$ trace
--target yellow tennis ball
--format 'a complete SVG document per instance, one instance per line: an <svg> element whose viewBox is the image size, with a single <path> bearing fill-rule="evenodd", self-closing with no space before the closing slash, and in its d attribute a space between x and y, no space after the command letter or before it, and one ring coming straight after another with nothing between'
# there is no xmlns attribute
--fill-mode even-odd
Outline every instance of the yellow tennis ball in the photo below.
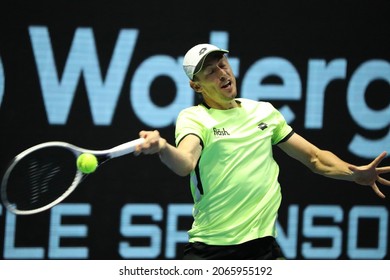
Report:
<svg viewBox="0 0 390 280"><path fill-rule="evenodd" d="M80 155L79 155L77 159L77 168L83 173L87 174L91 173L95 171L98 165L98 161L95 155L88 153L84 153Z"/></svg>

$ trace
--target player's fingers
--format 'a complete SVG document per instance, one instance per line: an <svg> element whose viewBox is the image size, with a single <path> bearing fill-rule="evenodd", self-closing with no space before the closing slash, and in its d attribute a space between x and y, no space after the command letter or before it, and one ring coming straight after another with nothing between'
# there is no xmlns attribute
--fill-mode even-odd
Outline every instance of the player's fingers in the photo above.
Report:
<svg viewBox="0 0 390 280"><path fill-rule="evenodd" d="M385 196L379 189L375 183L371 186L371 187L378 196L383 199L385 198Z"/></svg>
<svg viewBox="0 0 390 280"><path fill-rule="evenodd" d="M376 169L378 173L378 174L389 173L390 173L390 166L385 166L387 167L377 167Z"/></svg>
<svg viewBox="0 0 390 280"><path fill-rule="evenodd" d="M147 131L142 130L142 131L139 132L140 139L141 138L146 138Z"/></svg>
<svg viewBox="0 0 390 280"><path fill-rule="evenodd" d="M160 147L159 146L159 142L161 138L158 130L150 131L144 131L144 130L139 132L139 136L145 139L145 142L142 144L137 146L134 152L134 155L138 155L142 153L145 154L154 154L158 152L159 152Z"/></svg>
<svg viewBox="0 0 390 280"><path fill-rule="evenodd" d="M137 145L133 153L135 156L139 156L141 152L141 145Z"/></svg>
<svg viewBox="0 0 390 280"><path fill-rule="evenodd" d="M385 179L381 177L378 177L377 181L381 184L388 186L390 186L390 180Z"/></svg>
<svg viewBox="0 0 390 280"><path fill-rule="evenodd" d="M378 166L381 161L387 156L387 152L383 152L371 162L371 166Z"/></svg>

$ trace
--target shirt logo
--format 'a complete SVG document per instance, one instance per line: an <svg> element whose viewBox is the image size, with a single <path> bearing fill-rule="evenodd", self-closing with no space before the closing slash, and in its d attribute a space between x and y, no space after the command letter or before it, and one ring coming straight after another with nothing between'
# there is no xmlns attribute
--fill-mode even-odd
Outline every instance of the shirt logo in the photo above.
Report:
<svg viewBox="0 0 390 280"><path fill-rule="evenodd" d="M265 123L263 122L262 122L258 125L258 127L259 129L264 130L269 126Z"/></svg>
<svg viewBox="0 0 390 280"><path fill-rule="evenodd" d="M218 128L213 128L214 136L230 136L230 135L226 129L225 131L225 128L220 129Z"/></svg>

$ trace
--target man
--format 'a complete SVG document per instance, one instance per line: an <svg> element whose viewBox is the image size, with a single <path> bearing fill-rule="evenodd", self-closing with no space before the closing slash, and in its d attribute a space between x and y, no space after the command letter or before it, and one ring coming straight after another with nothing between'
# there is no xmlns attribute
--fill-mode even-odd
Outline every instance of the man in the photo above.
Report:
<svg viewBox="0 0 390 280"><path fill-rule="evenodd" d="M176 147L170 144L156 131L141 131L139 136L146 139L145 143L137 147L136 154L159 154L161 161L180 176L190 175L190 183L194 204L193 212L194 220L184 254L184 259L278 259L283 257L275 238L276 234L275 224L281 200L280 186L278 180L279 168L272 155L272 146L276 145L289 155L304 164L314 172L331 178L356 182L357 184L370 186L380 198L385 198L375 182L390 186L390 181L379 176L390 171L390 167L377 167L386 156L385 151L367 166L355 166L342 160L332 153L318 148L293 131L281 114L269 103L237 98L236 80L226 56L227 51L210 44L199 44L190 49L184 57L183 66L193 90L202 96L204 103L183 110L178 116L175 135Z"/></svg>

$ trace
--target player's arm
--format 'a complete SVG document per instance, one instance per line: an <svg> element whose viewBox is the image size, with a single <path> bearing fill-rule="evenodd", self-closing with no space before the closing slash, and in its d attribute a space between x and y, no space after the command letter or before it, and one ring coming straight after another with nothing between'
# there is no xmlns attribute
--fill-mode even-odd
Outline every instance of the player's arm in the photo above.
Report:
<svg viewBox="0 0 390 280"><path fill-rule="evenodd" d="M342 160L330 151L322 150L317 147L296 133L286 141L277 145L287 154L301 162L314 172L331 178L350 181L354 182L361 185L371 186L372 188L379 197L383 198L385 197L376 184L376 181L384 185L390 186L390 181L380 177L379 175L381 174L390 172L390 167L377 167L381 161L388 155L384 152L382 153L368 165L358 166L353 165Z"/></svg>
<svg viewBox="0 0 390 280"><path fill-rule="evenodd" d="M188 135L182 139L178 147L176 147L168 143L165 139L160 136L159 132L155 130L156 131L141 131L139 136L146 139L145 143L137 147L135 154L137 155L141 153L148 154L153 154L158 153L162 162L172 170L172 171L181 176L187 176L196 166L202 150L199 138L193 135Z"/></svg>
<svg viewBox="0 0 390 280"><path fill-rule="evenodd" d="M278 145L280 148L290 156L296 159L302 163L306 166L312 171L319 174L329 177L337 179L342 179L350 181L353 181L353 172L349 168L350 164L345 162L332 153L328 151L322 150L317 147L296 133L294 133L288 140Z"/></svg>

